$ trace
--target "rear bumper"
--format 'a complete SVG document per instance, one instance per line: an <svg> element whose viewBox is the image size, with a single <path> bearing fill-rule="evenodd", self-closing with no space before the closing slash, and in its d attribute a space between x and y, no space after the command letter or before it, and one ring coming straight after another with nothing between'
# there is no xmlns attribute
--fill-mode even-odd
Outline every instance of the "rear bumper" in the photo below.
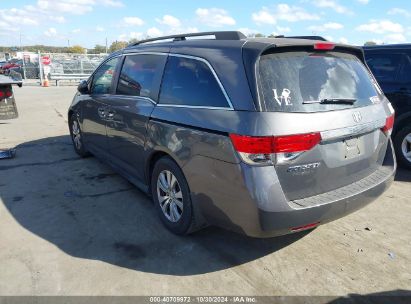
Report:
<svg viewBox="0 0 411 304"><path fill-rule="evenodd" d="M385 192L394 180L395 170L390 174L387 178L371 188L351 196L340 199L327 204L320 205L306 208L296 209L286 212L265 212L260 210L260 216L261 230L251 235L258 237L266 237L290 233L292 227L300 227L309 224L318 222L322 224L329 222L342 217L362 208L376 199L383 193Z"/></svg>
<svg viewBox="0 0 411 304"><path fill-rule="evenodd" d="M367 183L353 184L352 188L340 189L325 194L320 197L313 197L308 199L309 203L305 205L287 201L282 190L275 171L272 167L250 167L244 164L233 164L198 156L190 161L183 169L188 181L192 195L192 201L196 212L209 223L242 233L254 237L271 237L291 233L293 227L299 227L318 222L322 224L338 219L363 207L378 198L393 182L396 169L396 162L391 143L388 147L382 169L382 173L377 176L370 176Z"/></svg>

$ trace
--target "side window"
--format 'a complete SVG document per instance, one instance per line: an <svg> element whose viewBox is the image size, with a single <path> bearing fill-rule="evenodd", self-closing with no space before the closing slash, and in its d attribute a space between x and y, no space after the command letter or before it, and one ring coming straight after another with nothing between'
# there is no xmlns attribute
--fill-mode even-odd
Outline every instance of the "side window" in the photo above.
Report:
<svg viewBox="0 0 411 304"><path fill-rule="evenodd" d="M409 84L410 82L411 84L411 51L410 53L404 54L404 61L400 74L400 82Z"/></svg>
<svg viewBox="0 0 411 304"><path fill-rule="evenodd" d="M366 61L368 65L372 71L374 75L379 82L389 82L396 81L397 79L401 64L403 55L401 54L376 53L375 53L366 53Z"/></svg>
<svg viewBox="0 0 411 304"><path fill-rule="evenodd" d="M159 55L143 55L132 55L126 56L119 78L116 94L123 95L138 96L149 97L154 87L156 78L162 71L163 64L166 57Z"/></svg>
<svg viewBox="0 0 411 304"><path fill-rule="evenodd" d="M228 103L216 79L207 64L201 61L183 57L169 56L164 73L159 100L159 104L166 104L217 107L229 107Z"/></svg>
<svg viewBox="0 0 411 304"><path fill-rule="evenodd" d="M115 68L119 59L118 57L112 59L108 61L98 68L93 77L91 84L91 94L106 94L110 93L110 91L115 70Z"/></svg>

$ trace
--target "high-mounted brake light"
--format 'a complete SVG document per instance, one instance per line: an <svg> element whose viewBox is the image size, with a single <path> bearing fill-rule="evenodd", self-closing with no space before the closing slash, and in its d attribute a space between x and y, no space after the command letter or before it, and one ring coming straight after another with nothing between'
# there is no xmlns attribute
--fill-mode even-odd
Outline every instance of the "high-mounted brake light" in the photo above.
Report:
<svg viewBox="0 0 411 304"><path fill-rule="evenodd" d="M394 124L394 120L395 114L392 114L392 115L386 118L386 121L385 126L381 129L385 134L390 135L391 135Z"/></svg>
<svg viewBox="0 0 411 304"><path fill-rule="evenodd" d="M229 134L234 147L244 161L249 164L267 165L272 163L275 158L276 154L282 154L286 153L288 154L299 153L310 150L321 142L321 133L306 133L308 134L303 134L280 136L265 136L261 137L257 136L248 136L233 134Z"/></svg>
<svg viewBox="0 0 411 304"><path fill-rule="evenodd" d="M314 45L314 49L317 50L333 50L335 48L335 44L334 43L326 42L318 42L320 43L315 43Z"/></svg>

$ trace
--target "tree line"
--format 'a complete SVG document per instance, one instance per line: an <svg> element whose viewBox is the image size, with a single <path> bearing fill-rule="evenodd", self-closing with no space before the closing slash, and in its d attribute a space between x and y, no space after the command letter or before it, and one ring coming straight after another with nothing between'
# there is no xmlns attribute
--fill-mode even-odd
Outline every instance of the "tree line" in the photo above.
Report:
<svg viewBox="0 0 411 304"><path fill-rule="evenodd" d="M89 49L84 47L80 45L74 45L70 47L49 46L45 45L35 45L19 47L10 47L0 46L0 52L5 53L16 52L18 51L35 52L39 51L43 53L65 53L86 54L84 53L91 54L95 54L106 53L106 46L98 44L93 48ZM134 39L129 41L114 41L107 49L108 52L111 53L121 49L132 43L138 42Z"/></svg>
<svg viewBox="0 0 411 304"><path fill-rule="evenodd" d="M46 52L55 53L66 53L85 54L83 53L92 54L97 54L106 53L106 46L98 44L96 44L94 48L89 49L85 48L80 45L74 45L70 47L65 47L51 46L41 45L23 46L20 50L20 47L4 47L0 46L0 52L6 53L20 51L35 52L39 51L43 53L48 53ZM112 53L125 47L130 44L138 42L138 39L133 39L129 41L113 41L107 49L108 53ZM274 38L274 35L270 35L266 36L260 33L249 35L249 37L256 37L254 38L263 37ZM375 45L375 42L369 41L364 44L367 45Z"/></svg>

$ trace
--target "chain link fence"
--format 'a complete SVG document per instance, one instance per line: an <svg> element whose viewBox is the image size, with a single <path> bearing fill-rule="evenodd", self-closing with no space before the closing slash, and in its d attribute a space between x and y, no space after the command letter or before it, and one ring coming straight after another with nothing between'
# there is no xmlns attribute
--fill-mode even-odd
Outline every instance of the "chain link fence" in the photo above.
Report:
<svg viewBox="0 0 411 304"><path fill-rule="evenodd" d="M37 80L41 81L46 78L53 80L53 75L58 75L58 77L64 80L65 76L68 76L65 78L76 81L74 75L82 75L83 78L92 73L107 55L108 54L83 54L61 53L44 53L22 52L19 57L9 60L10 65L5 69L1 71L6 74L11 71L19 73L24 80Z"/></svg>
<svg viewBox="0 0 411 304"><path fill-rule="evenodd" d="M50 74L91 74L97 67L106 56L106 54L75 54L53 53L40 53L41 58L49 58Z"/></svg>

